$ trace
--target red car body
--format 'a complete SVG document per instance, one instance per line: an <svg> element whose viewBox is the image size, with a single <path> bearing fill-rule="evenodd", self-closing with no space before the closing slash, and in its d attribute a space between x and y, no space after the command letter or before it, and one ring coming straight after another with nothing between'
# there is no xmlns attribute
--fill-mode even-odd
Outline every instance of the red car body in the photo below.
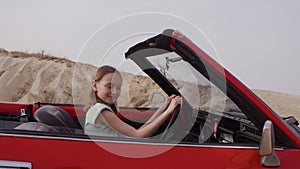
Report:
<svg viewBox="0 0 300 169"><path fill-rule="evenodd" d="M163 77L158 72L146 69L148 65L147 58L157 54L146 50L150 48L163 49L163 53L168 52L177 52L183 60L190 63L198 72L214 75L225 81L227 94L245 113L248 118L247 122L242 118L223 115L224 121L235 122L239 124L246 123L253 127L254 134L245 135L241 134L234 136L234 141L224 145L224 141L198 142L167 139L155 139L151 141L147 139L99 137L93 138L83 134L52 133L27 130L17 130L4 126L10 122L23 123L9 117L20 117L20 110L23 109L30 113L29 121L31 121L37 109L45 104L40 103L32 104L6 103L0 103L1 122L0 135L0 166L9 167L40 168L44 169L51 168L153 168L203 168L207 169L214 168L265 168L267 164L263 162L264 155L258 153L265 143L261 142L264 129L265 120L271 121L276 131L270 133L275 135L272 150L277 156L275 167L282 168L299 168L300 149L300 139L297 127L297 122L290 124L275 113L259 98L236 78L188 39L177 31L167 30L161 34L136 45L126 53L126 58L131 59L136 62L168 95L179 92L163 81ZM124 108L120 108L120 118L135 121L145 121L155 111L151 109ZM85 113L80 105L56 105L55 106L62 108L72 117L80 122L84 121ZM226 132L233 134L243 132L243 129L237 129L234 133L220 123L215 130L222 130L221 135ZM187 113L179 112L177 119L184 119ZM175 129L170 137L177 134ZM191 109L189 108L183 108L183 112ZM219 87L217 79L215 86ZM200 65L205 66L203 70Z"/></svg>

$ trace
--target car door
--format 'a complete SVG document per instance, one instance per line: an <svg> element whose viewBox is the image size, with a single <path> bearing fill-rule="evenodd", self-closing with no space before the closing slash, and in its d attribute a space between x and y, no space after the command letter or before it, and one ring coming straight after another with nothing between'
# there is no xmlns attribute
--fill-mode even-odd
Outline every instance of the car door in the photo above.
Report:
<svg viewBox="0 0 300 169"><path fill-rule="evenodd" d="M171 142L167 142L159 143L146 140L134 139L99 138L92 140L88 138L80 138L36 135L18 134L3 134L2 132L0 139L1 152L0 155L0 167L6 166L4 162L10 162L10 167L20 167L20 165L29 164L34 168L104 168L113 167L132 168L196 168L264 168L261 163L258 153L258 146L235 145L227 145L217 144L213 145L205 144L175 144ZM276 148L276 152L280 161L280 168L298 168L297 163L299 156L299 149L294 149Z"/></svg>

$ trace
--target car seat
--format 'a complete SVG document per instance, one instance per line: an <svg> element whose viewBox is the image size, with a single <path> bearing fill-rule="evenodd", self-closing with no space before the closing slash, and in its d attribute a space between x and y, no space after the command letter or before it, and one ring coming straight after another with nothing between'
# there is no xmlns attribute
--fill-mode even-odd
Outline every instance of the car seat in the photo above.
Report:
<svg viewBox="0 0 300 169"><path fill-rule="evenodd" d="M68 133L75 133L75 129L79 129L80 127L66 111L58 107L53 106L49 105L47 105L40 107L34 114L34 119L39 122L42 123L52 126L56 128L61 132Z"/></svg>
<svg viewBox="0 0 300 169"><path fill-rule="evenodd" d="M23 123L15 127L14 129L23 130L39 131L49 132L58 133L59 133L59 131L55 129L55 128L43 123L35 122L26 122L28 123Z"/></svg>

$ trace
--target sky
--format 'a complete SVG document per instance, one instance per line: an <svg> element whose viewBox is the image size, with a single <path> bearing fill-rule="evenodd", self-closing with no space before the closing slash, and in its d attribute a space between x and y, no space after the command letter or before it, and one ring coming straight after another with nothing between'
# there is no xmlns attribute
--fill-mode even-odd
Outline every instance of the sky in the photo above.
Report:
<svg viewBox="0 0 300 169"><path fill-rule="evenodd" d="M300 18L300 1L284 0L253 0L249 1L231 0L201 0L197 1L187 0L183 1L177 0L159 0L149 1L129 0L125 1L67 0L28 0L24 1L12 0L0 0L0 18L1 22L0 31L0 47L10 51L19 51L33 53L43 51L47 54L67 58L73 60L81 60L83 55L93 55L90 53L104 54L110 51L121 49L122 45L132 42L139 38L144 38L168 27L174 28L183 32L193 41L199 43L225 67L233 74L250 88L269 90L291 94L300 95L300 65Z"/></svg>

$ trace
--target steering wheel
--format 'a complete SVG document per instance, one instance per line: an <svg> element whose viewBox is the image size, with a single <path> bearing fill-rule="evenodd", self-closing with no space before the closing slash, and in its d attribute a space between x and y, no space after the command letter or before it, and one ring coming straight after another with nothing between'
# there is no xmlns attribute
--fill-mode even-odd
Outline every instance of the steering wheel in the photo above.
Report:
<svg viewBox="0 0 300 169"><path fill-rule="evenodd" d="M162 140L167 140L171 137L173 136L174 132L174 128L171 128L171 127L177 118L180 112L180 105L178 105L174 110L174 111L170 120L166 128L162 134L160 138Z"/></svg>

